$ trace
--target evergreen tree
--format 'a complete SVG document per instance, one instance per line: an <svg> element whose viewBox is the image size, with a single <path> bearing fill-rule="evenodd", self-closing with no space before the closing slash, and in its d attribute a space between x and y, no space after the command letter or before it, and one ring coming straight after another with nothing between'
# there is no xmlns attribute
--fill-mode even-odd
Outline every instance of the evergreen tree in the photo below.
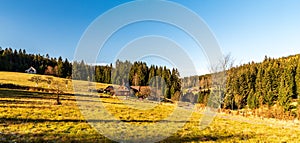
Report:
<svg viewBox="0 0 300 143"><path fill-rule="evenodd" d="M269 108L270 107L274 104L275 95L274 95L272 86L273 84L272 85L273 80L271 76L271 67L268 67L266 71L263 79L264 89L264 93L265 93L263 97L264 97L264 102L265 100L266 106L267 104Z"/></svg>
<svg viewBox="0 0 300 143"><path fill-rule="evenodd" d="M148 79L148 84L151 84L149 83L152 79L153 78L154 78L156 73L155 72L155 67L152 65L151 65L149 70ZM149 86L155 87L157 86L156 83L158 82L155 82L151 83L154 84Z"/></svg>
<svg viewBox="0 0 300 143"><path fill-rule="evenodd" d="M255 83L256 94L258 99L262 99L264 95L263 92L264 94L264 89L262 85L263 74L263 70L261 66L261 64L258 69L258 71ZM263 105L263 100L259 100L259 105Z"/></svg>
<svg viewBox="0 0 300 143"><path fill-rule="evenodd" d="M56 73L57 71L56 75L59 77L65 77L63 78L67 77L64 75L64 68L65 68L63 64L62 57L59 57L58 60L57 65L57 69Z"/></svg>
<svg viewBox="0 0 300 143"><path fill-rule="evenodd" d="M172 70L171 77L171 84L169 88L170 90L169 95L167 95L167 98L171 99L172 96L175 95L176 92L180 92L181 90L181 80L179 78L180 76L178 70L173 68Z"/></svg>
<svg viewBox="0 0 300 143"><path fill-rule="evenodd" d="M248 103L249 108L254 109L259 107L259 102L257 97L257 93L256 95L252 89L249 93L247 100L247 105Z"/></svg>
<svg viewBox="0 0 300 143"><path fill-rule="evenodd" d="M290 103L293 96L292 86L294 85L290 84L292 79L291 76L292 75L288 72L290 71L289 69L285 69L281 77L280 87L278 101L279 105L283 107L285 111L288 111L290 107Z"/></svg>
<svg viewBox="0 0 300 143"><path fill-rule="evenodd" d="M295 79L296 85L295 84L296 88L296 94L298 99L299 99L300 93L300 58L297 56L298 57L296 71Z"/></svg>

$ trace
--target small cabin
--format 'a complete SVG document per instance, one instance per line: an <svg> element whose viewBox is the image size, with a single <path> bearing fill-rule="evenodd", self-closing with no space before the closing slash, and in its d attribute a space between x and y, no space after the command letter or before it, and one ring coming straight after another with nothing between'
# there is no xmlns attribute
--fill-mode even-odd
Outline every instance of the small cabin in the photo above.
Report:
<svg viewBox="0 0 300 143"><path fill-rule="evenodd" d="M31 66L29 69L25 70L26 73L32 74L36 74L36 69Z"/></svg>
<svg viewBox="0 0 300 143"><path fill-rule="evenodd" d="M130 90L125 86L121 86L118 88L117 89L115 92L115 95L118 96L129 96L130 94Z"/></svg>
<svg viewBox="0 0 300 143"><path fill-rule="evenodd" d="M137 93L142 96L146 98L147 97L151 94L151 87L149 86L131 86L130 88L133 90L134 94L138 94Z"/></svg>
<svg viewBox="0 0 300 143"><path fill-rule="evenodd" d="M105 90L104 88L104 93L110 93L111 95L122 96L128 96L130 95L130 91L129 88L128 88L125 86L108 86L108 88L107 86Z"/></svg>

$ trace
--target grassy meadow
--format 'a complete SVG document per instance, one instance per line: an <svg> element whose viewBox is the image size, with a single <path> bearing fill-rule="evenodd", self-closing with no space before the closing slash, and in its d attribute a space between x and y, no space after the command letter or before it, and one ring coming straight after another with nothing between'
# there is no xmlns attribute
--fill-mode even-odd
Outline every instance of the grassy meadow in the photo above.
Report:
<svg viewBox="0 0 300 143"><path fill-rule="evenodd" d="M131 125L136 128L131 129L133 134L124 135L129 138L134 138L138 135L143 135L143 132L139 132L140 127L147 125L151 125L161 120L176 124L182 121L183 127L173 134L160 142L300 142L300 126L289 126L266 120L262 121L257 118L249 118L219 114L206 129L200 130L199 125L199 121L203 116L201 112L193 112L190 119L184 120L180 117L191 111L184 109L176 110L183 113L177 119L171 119L166 118L175 111L175 105L169 104L159 104L151 105L151 103L145 103L141 101L128 100L126 101L115 98L103 98L87 96L82 92L82 99L68 93L73 93L72 83L70 82L66 94L60 97L62 105L55 105L56 99L55 94L32 91L13 89L0 88L0 142L114 142L101 134L89 124L85 120L84 116L81 112L78 105L77 99L81 99L79 103L86 103L89 107L97 106L95 101L103 102L103 107L92 108L94 112L102 112L104 108L116 119L126 123L116 127L107 122L102 120L98 120L99 125L104 126L108 129L105 133L110 132L110 136L119 136L115 132L122 130L122 126ZM0 72L0 84L10 83L23 86L35 86L35 83L28 81L33 75L29 74L5 72ZM162 134L171 127L166 126L152 126L157 131L153 133L153 137ZM138 106L150 106L155 108L136 109ZM96 83L96 87L104 87L108 85ZM49 88L46 83L42 83L38 86ZM87 83L82 81L76 81L83 85L87 85ZM63 79L57 78L53 79L63 82ZM47 78L43 75L42 78Z"/></svg>
<svg viewBox="0 0 300 143"><path fill-rule="evenodd" d="M74 92L73 87L73 82L76 82L76 84L85 88L89 87L94 88L104 88L108 86L108 84L98 83L94 83L90 84L86 81L80 81L74 80L74 81L66 79L45 75L30 74L24 73L12 72L8 72L0 71L0 84L12 84L21 86L32 87L38 87L46 89L50 89L54 88L53 84L56 84L53 82L59 83L60 85L65 87L64 89L63 87L64 92L67 93L72 93ZM30 80L30 79L35 76L40 76L42 81L39 82L37 86L36 83ZM48 79L47 78L52 78L52 82L49 87L49 84L44 81ZM66 87L64 86L66 85L65 81L68 80L68 82Z"/></svg>

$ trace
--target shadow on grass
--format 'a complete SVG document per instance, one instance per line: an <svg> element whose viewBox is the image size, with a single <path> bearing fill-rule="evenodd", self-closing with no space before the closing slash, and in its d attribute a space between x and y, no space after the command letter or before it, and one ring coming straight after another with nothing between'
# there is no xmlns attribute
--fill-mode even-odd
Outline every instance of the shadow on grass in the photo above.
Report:
<svg viewBox="0 0 300 143"><path fill-rule="evenodd" d="M13 100L16 99L23 99L21 98L28 99L32 99L51 100L55 100L57 99L57 95L53 93L36 92L32 91L9 89L0 89L0 99L0 103L13 104L39 104L43 101L27 101ZM74 96L74 94L61 94L60 96L60 100L63 101L72 101L77 102L75 101L92 102L101 102L99 101L101 100L80 100L73 98L67 97L70 96ZM110 98L109 96L93 95L76 94L76 96L88 97L96 99L103 98ZM103 103L118 104L124 104L122 103L101 101ZM12 98L12 100L2 100L1 98Z"/></svg>
<svg viewBox="0 0 300 143"><path fill-rule="evenodd" d="M10 141L18 142L85 142L83 143L90 142L97 142L101 143L106 142L106 143L115 142L96 132L96 131L91 133L81 132L77 132L76 134L72 134L67 130L63 130L55 133L50 132L36 133L33 132L29 133L1 133L0 136L2 140L1 142L12 142ZM213 133L207 134L203 134L199 133L198 135L189 135L183 136L176 134L165 139L161 141L159 142L161 143L171 143L194 142L235 142L246 141L252 138L254 138L254 135L249 135L240 133L230 134L229 135L217 133L211 132Z"/></svg>
<svg viewBox="0 0 300 143"><path fill-rule="evenodd" d="M6 100L0 99L0 104L4 104L2 103L7 104L29 104L31 105L36 104L40 104L44 102L42 101L28 101L14 100ZM4 106L6 107L10 107L10 105L6 105L8 106Z"/></svg>
<svg viewBox="0 0 300 143"><path fill-rule="evenodd" d="M26 106L12 105L7 106L1 105L0 104L0 108L25 108L32 109L34 108L39 109L43 109L50 108L52 107L46 106Z"/></svg>
<svg viewBox="0 0 300 143"><path fill-rule="evenodd" d="M22 118L0 118L0 121L8 121L18 123L25 123L32 122L36 123L51 122L75 122L73 123L81 122L85 122L102 123L108 123L112 122L119 123L117 122L135 123L153 123L157 122L180 123L198 123L198 121L189 121L179 120L175 121L163 120L156 120L158 121L152 120L121 120L123 119L115 120L95 120L91 119L89 120L71 119L58 119L60 120L52 119L34 119L26 118L28 119Z"/></svg>
<svg viewBox="0 0 300 143"><path fill-rule="evenodd" d="M191 136L182 136L184 137L176 136L172 136L162 141L159 142L162 143L167 143L171 142L173 143L190 142L212 142L210 141L217 142L235 142L246 141L252 138L254 138L254 135L250 135L238 133L229 135L225 135L210 133L212 134L207 135L203 135L195 136L189 137Z"/></svg>
<svg viewBox="0 0 300 143"><path fill-rule="evenodd" d="M83 133L78 135L72 136L68 132L64 133L66 131L60 131L63 132L58 134L48 133L50 132L36 133L12 134L0 133L0 139L6 139L4 140L0 140L0 142L12 142L14 139L17 142L112 142L103 136L98 134L91 134ZM13 99L28 98L37 98L42 99L46 101L50 99L57 99L50 93L46 93L25 91L4 89L0 89L0 103L5 103L9 105L2 105L0 107L7 108L5 107L18 108L37 108L31 105L42 104L40 103L44 101L27 101L15 100ZM200 142L209 141L246 140L254 137L250 135L242 134L224 135L220 133L213 133L202 135L200 132L199 135L189 136L181 136L176 134L160 142ZM33 123L49 123L49 124L57 122L62 123L74 122L75 123L86 123L86 120L72 119L64 119L60 120L52 119L42 119L10 118L0 117L0 123L8 126L12 124ZM154 123L159 121L147 120L89 120L89 122L109 123L112 122L118 123L120 121L128 123ZM186 123L198 123L198 121L185 121L181 120L175 121L162 120L158 122ZM61 100L65 100L76 101L76 99L70 99L65 96L61 96ZM30 106L10 105L10 103L19 104L30 104ZM105 102L103 103L117 104L121 104L123 103ZM1 100L1 98L11 98L12 100L5 99ZM87 99L86 102L90 102ZM85 94L81 96L86 96Z"/></svg>
<svg viewBox="0 0 300 143"><path fill-rule="evenodd" d="M94 142L101 143L115 143L115 142L110 140L104 136L100 134L97 133L97 132L89 134L85 133L79 134L71 134L67 132L65 133L50 133L46 132L48 133L2 133L0 134L1 142L9 142L7 143L16 142L28 142L32 143L55 142L59 142L78 143L96 143Z"/></svg>
<svg viewBox="0 0 300 143"><path fill-rule="evenodd" d="M5 98L13 98L11 97L15 98L19 97L20 98L34 98L43 99L52 98L50 97L55 95L56 94L43 92L30 91L26 90L12 89L0 89L0 97Z"/></svg>
<svg viewBox="0 0 300 143"><path fill-rule="evenodd" d="M32 91L26 90L14 89L0 88L0 97L14 97L31 98L51 98L51 96L55 96L56 95L55 93L45 92ZM62 96L74 96L74 94L67 93L63 93L63 94L60 95ZM83 96L89 96L87 95L80 95Z"/></svg>
<svg viewBox="0 0 300 143"><path fill-rule="evenodd" d="M56 95L55 93L42 92L32 91L16 89L14 89L0 88L0 97L4 97L8 98L11 97L17 98L15 97L22 98L26 98L43 99L51 99L57 96ZM65 96L80 96L84 97L99 98L112 98L109 96L104 95L100 95L76 94L64 93L59 95L62 97ZM62 99L65 100L75 101L77 99Z"/></svg>
<svg viewBox="0 0 300 143"><path fill-rule="evenodd" d="M3 93L1 94L0 95L1 96L6 96L7 94L14 93L14 95L8 95L13 97L17 96L18 97L31 97L31 95L36 94L41 95L36 97L39 98L41 97L39 96L49 96L56 95L55 93L45 92L32 91L19 89L0 88L0 93ZM99 95L91 94L76 94L68 93L64 93L61 95L70 96L80 96L85 97L106 98L111 98L111 96L105 95L102 94L104 93L91 92L94 93L98 94Z"/></svg>

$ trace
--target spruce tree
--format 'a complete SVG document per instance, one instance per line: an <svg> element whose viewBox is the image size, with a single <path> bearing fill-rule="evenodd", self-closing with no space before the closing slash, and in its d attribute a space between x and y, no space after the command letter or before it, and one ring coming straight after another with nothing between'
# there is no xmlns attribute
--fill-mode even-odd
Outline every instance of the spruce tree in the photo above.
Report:
<svg viewBox="0 0 300 143"><path fill-rule="evenodd" d="M295 84L296 91L296 95L299 100L300 92L300 59L298 55L297 58L298 56L296 71L295 79L296 85Z"/></svg>
<svg viewBox="0 0 300 143"><path fill-rule="evenodd" d="M291 83L291 78L292 80L291 76L290 71L289 69L285 69L281 77L280 86L279 94L278 99L278 101L279 105L283 107L285 111L288 111L289 110L290 104L293 94L292 87L293 85L289 84Z"/></svg>
<svg viewBox="0 0 300 143"><path fill-rule="evenodd" d="M254 109L259 107L259 102L257 97L257 93L256 95L252 89L249 93L247 100L247 106L248 104L249 108Z"/></svg>

